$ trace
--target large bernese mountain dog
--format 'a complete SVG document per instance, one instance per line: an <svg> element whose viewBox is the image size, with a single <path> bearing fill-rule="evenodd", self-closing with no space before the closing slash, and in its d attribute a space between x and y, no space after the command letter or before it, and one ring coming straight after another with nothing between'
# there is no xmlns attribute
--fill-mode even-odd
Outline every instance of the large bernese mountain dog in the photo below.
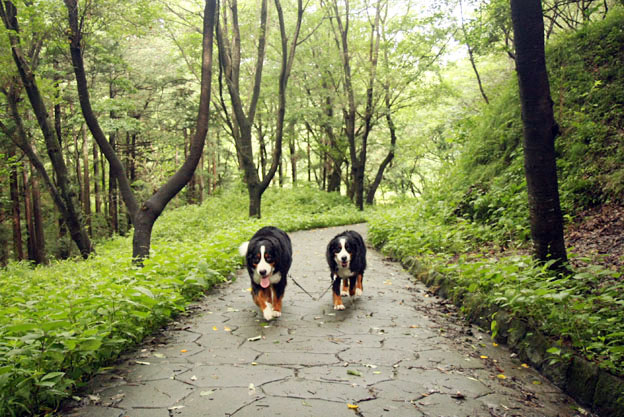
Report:
<svg viewBox="0 0 624 417"><path fill-rule="evenodd" d="M335 310L344 310L345 308L341 296L361 296L363 289L363 276L366 265L366 247L362 237L358 232L347 230L335 236L329 243L327 247L326 256L330 269L330 276L333 282L332 286L333 290L333 305ZM340 283L342 279L342 291L340 291Z"/></svg>
<svg viewBox="0 0 624 417"><path fill-rule="evenodd" d="M252 297L255 303L261 310L265 319L269 320L281 316L282 302L287 282L287 277L292 261L292 247L290 237L283 231L271 225L260 229L252 236L251 240L242 244L239 248L240 255L245 257L247 269L251 279Z"/></svg>

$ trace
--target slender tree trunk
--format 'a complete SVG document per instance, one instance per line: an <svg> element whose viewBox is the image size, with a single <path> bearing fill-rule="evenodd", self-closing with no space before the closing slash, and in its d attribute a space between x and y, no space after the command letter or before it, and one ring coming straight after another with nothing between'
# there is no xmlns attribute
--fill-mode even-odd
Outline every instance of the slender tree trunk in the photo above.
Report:
<svg viewBox="0 0 624 417"><path fill-rule="evenodd" d="M473 48L471 47L464 21L463 12L462 1L460 0L459 4L460 6L461 20L461 24L465 42L469 56L469 59L477 80L479 89L483 98L485 102L489 105L489 100L484 90L479 72L478 71L474 57Z"/></svg>
<svg viewBox="0 0 624 417"><path fill-rule="evenodd" d="M531 228L535 257L542 261L554 260L553 269L562 269L567 261L563 230L563 220L559 198L554 144L558 129L553 113L553 108L545 59L543 14L540 0L511 0L511 12L515 38L516 54L516 65L522 109L522 117L524 129L524 165L528 191Z"/></svg>
<svg viewBox="0 0 624 417"><path fill-rule="evenodd" d="M6 266L9 260L10 250L10 244L8 236L3 233L0 236L0 267ZM0 203L0 223L5 223L10 216L7 212L7 203ZM3 183L4 182L0 181L0 195L4 195Z"/></svg>
<svg viewBox="0 0 624 417"><path fill-rule="evenodd" d="M27 256L28 260L34 263L37 263L36 256L36 239L34 227L34 221L32 211L31 193L31 188L27 172L25 167L21 170L22 182L21 195L24 206L24 218L26 225L26 238Z"/></svg>
<svg viewBox="0 0 624 417"><path fill-rule="evenodd" d="M12 163L10 170L10 177L9 181L10 185L10 195L12 210L12 221L13 243L14 255L17 260L20 261L25 259L22 236L21 225L21 216L19 192L18 171L18 164ZM8 152L12 160L15 155L15 150L13 149Z"/></svg>
<svg viewBox="0 0 624 417"><path fill-rule="evenodd" d="M30 174L32 190L32 210L34 226L34 236L36 241L35 250L35 262L39 264L43 264L47 263L45 247L45 240L43 219L41 207L41 199L39 182L32 162L30 165Z"/></svg>
<svg viewBox="0 0 624 417"><path fill-rule="evenodd" d="M83 210L85 215L87 228L90 236L93 237L92 224L91 199L91 192L89 162L89 152L86 131L82 128L82 141L81 145L83 165L83 177L82 196Z"/></svg>
<svg viewBox="0 0 624 417"><path fill-rule="evenodd" d="M94 189L95 209L95 213L99 214L103 211L101 210L102 200L100 188L99 167L99 154L97 144L93 141L93 181Z"/></svg>
<svg viewBox="0 0 624 417"><path fill-rule="evenodd" d="M119 234L118 207L117 177L116 176L110 162L109 163L109 170L108 206L109 210L108 214L109 222L109 229L110 235ZM115 153L117 149L116 140L116 133L112 133L109 138L110 146Z"/></svg>
<svg viewBox="0 0 624 417"><path fill-rule="evenodd" d="M297 180L297 164L296 147L296 143L295 124L292 120L289 125L289 150L290 156L291 170L292 182L293 186L296 186Z"/></svg>

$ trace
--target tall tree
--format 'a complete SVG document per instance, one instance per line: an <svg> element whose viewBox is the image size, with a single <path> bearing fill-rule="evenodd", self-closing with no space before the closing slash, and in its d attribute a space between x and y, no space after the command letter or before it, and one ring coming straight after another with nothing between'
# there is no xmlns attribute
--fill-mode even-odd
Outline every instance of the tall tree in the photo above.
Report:
<svg viewBox="0 0 624 417"><path fill-rule="evenodd" d="M149 255L153 225L168 203L191 179L202 154L208 128L212 70L212 52L216 5L216 0L206 0L203 13L202 60L199 107L194 135L191 141L188 157L176 172L147 200L140 204L131 187L121 159L108 141L91 106L83 57L83 24L90 10L84 8L80 14L77 0L64 0L68 11L70 50L77 83L78 94L82 112L88 127L102 152L110 164L110 168L118 183L121 194L134 227L133 246L133 260L140 265Z"/></svg>
<svg viewBox="0 0 624 417"><path fill-rule="evenodd" d="M82 215L75 190L71 185L68 170L62 154L59 138L50 122L49 114L37 83L33 66L24 52L21 41L19 24L17 17L17 9L11 1L0 1L0 14L8 33L13 58L44 138L48 155L55 173L57 192L55 188L50 188L51 182L46 181L49 189L53 195L54 201L69 229L72 239L78 247L82 256L86 258L94 250L83 223ZM33 161L38 170L43 166Z"/></svg>
<svg viewBox="0 0 624 417"><path fill-rule="evenodd" d="M376 81L378 56L380 40L380 16L382 5L382 0L376 1L374 9L375 16L370 23L370 31L367 67L368 72L366 81L365 106L360 127L356 126L358 119L357 103L352 71L352 53L349 39L350 13L350 7L349 0L344 0L344 14L339 6L338 0L332 0L330 6L331 13L330 20L335 25L334 30L336 41L341 56L343 75L343 93L346 104L343 108L344 131L349 143L349 152L351 164L351 171L352 185L348 195L353 196L356 206L363 211L364 199L364 183L367 154L368 138L373 127L374 103L374 89Z"/></svg>
<svg viewBox="0 0 624 417"><path fill-rule="evenodd" d="M544 48L544 27L541 0L510 0L516 53L516 61L524 131L524 166L527 183L531 229L535 257L542 261L554 260L553 267L557 269L561 268L567 260L563 230L563 221L559 197L554 143L558 132L558 126L554 120L553 107L550 91Z"/></svg>
<svg viewBox="0 0 624 417"><path fill-rule="evenodd" d="M293 63L303 15L303 0L298 0L297 17L293 34L289 46L281 4L279 0L274 0L279 22L281 43L280 49L281 53L280 73L278 88L278 104L276 118L276 129L271 166L265 176L261 180L254 160L252 142L252 131L260 94L264 63L266 53L268 8L267 0L261 0L260 20L251 98L245 110L240 87L241 79L241 37L238 16L238 0L229 0L224 2L217 29L217 38L219 49L219 61L229 94L232 116L228 115L229 111L222 93L221 106L226 115L226 120L235 143L239 162L249 194L249 217L261 217L261 197L275 175L280 164L282 152L283 126L286 104L286 89Z"/></svg>

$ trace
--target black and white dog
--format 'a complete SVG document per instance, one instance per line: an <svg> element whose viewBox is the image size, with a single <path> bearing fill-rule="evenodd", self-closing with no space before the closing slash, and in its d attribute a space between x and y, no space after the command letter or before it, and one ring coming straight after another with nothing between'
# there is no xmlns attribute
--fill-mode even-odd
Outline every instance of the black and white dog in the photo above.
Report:
<svg viewBox="0 0 624 417"><path fill-rule="evenodd" d="M357 232L348 230L335 236L329 243L327 247L326 256L330 269L330 276L333 282L333 305L335 310L344 310L345 307L340 296L361 296L363 289L363 276L366 265L366 248L362 236ZM342 290L340 292L340 285L341 279L343 283Z"/></svg>
<svg viewBox="0 0 624 417"><path fill-rule="evenodd" d="M288 235L278 228L271 226L260 228L249 241L244 243L239 248L239 253L246 258L246 266L251 279L252 297L256 305L261 309L265 319L269 320L281 316L282 302L287 282L287 277L292 261L292 250L291 241Z"/></svg>

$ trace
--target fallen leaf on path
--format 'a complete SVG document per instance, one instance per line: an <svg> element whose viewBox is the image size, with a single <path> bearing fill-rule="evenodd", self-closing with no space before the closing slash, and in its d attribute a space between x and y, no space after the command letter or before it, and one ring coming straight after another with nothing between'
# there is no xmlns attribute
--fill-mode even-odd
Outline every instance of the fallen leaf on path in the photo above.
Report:
<svg viewBox="0 0 624 417"><path fill-rule="evenodd" d="M356 370L353 370L349 369L348 371L347 369L347 374L357 376L362 376L362 373Z"/></svg>
<svg viewBox="0 0 624 417"><path fill-rule="evenodd" d="M262 336L260 335L246 339L251 342L257 341L262 339Z"/></svg>
<svg viewBox="0 0 624 417"><path fill-rule="evenodd" d="M214 390L207 390L209 391L204 391L200 392L200 396L209 396L213 394L214 392Z"/></svg>
<svg viewBox="0 0 624 417"><path fill-rule="evenodd" d="M135 361L136 364L143 365L151 365L151 363L150 362L142 361Z"/></svg>
<svg viewBox="0 0 624 417"><path fill-rule="evenodd" d="M217 326L213 326L212 329L214 331L218 331L218 330Z"/></svg>
<svg viewBox="0 0 624 417"><path fill-rule="evenodd" d="M168 409L168 410L172 410L173 411L181 409L185 407L186 406L180 405L176 406L173 406L169 408Z"/></svg>
<svg viewBox="0 0 624 417"><path fill-rule="evenodd" d="M482 359L486 359L489 357L485 355L481 355L480 358Z"/></svg>
<svg viewBox="0 0 624 417"><path fill-rule="evenodd" d="M154 353L153 355L154 357L162 359L166 357L164 354L160 353Z"/></svg>
<svg viewBox="0 0 624 417"><path fill-rule="evenodd" d="M498 343L494 342L491 344L495 347L498 347L499 346Z"/></svg>
<svg viewBox="0 0 624 417"><path fill-rule="evenodd" d="M530 368L528 367L530 366L525 363L521 364L521 367L524 368Z"/></svg>
<svg viewBox="0 0 624 417"><path fill-rule="evenodd" d="M499 374L498 373L497 378L502 379L503 379L503 380L507 378L504 374Z"/></svg>
<svg viewBox="0 0 624 417"><path fill-rule="evenodd" d="M358 409L359 407L359 405L353 404L347 404L347 407L350 409Z"/></svg>
<svg viewBox="0 0 624 417"><path fill-rule="evenodd" d="M180 352L182 353L186 353L189 351L186 349L181 349Z"/></svg>
<svg viewBox="0 0 624 417"><path fill-rule="evenodd" d="M198 377L197 379L197 376L194 375L189 378L193 381L197 381Z"/></svg>
<svg viewBox="0 0 624 417"><path fill-rule="evenodd" d="M224 328L225 333L226 332L230 332L231 330L232 329L226 326Z"/></svg>
<svg viewBox="0 0 624 417"><path fill-rule="evenodd" d="M250 383L248 387L248 394L251 396L255 394L256 393L256 389L253 383Z"/></svg>

